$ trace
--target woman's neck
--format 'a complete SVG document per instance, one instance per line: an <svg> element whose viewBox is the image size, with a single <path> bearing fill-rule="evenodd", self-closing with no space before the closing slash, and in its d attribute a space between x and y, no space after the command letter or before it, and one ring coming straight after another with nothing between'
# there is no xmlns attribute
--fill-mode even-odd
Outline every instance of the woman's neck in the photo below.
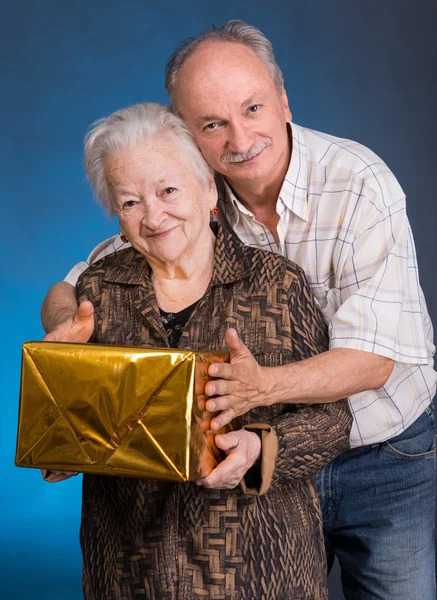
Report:
<svg viewBox="0 0 437 600"><path fill-rule="evenodd" d="M151 264L152 270L152 281L159 308L167 312L178 312L189 306L198 300L205 294L211 279L214 261L215 238L211 230L206 237L194 248L192 253L183 256L177 263Z"/></svg>

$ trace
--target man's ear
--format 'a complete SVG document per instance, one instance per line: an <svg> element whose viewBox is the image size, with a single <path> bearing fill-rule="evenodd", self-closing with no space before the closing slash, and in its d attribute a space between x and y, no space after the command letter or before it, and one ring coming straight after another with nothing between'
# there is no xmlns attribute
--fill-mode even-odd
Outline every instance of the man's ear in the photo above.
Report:
<svg viewBox="0 0 437 600"><path fill-rule="evenodd" d="M292 114L289 107L288 98L284 86L282 86L282 90L281 99L283 106L287 122L291 122L292 120Z"/></svg>

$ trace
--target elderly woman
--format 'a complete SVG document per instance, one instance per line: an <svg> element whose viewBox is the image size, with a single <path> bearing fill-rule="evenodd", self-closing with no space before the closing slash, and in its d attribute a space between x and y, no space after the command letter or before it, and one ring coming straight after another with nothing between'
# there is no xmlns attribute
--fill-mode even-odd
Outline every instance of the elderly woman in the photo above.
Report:
<svg viewBox="0 0 437 600"><path fill-rule="evenodd" d="M85 162L88 178L106 211L117 215L122 233L133 246L106 257L86 270L77 283L77 298L90 300L95 308L95 329L91 341L110 344L226 351L225 336L239 335L262 366L274 366L303 359L327 349L327 331L301 269L279 256L243 245L219 226L209 226L217 198L213 175L182 121L165 107L155 104L141 104L124 109L97 123L86 138ZM84 596L87 600L130 600L148 598L159 600L224 599L320 600L327 598L325 558L319 504L311 476L347 447L351 416L346 402L300 407L278 405L254 409L233 423L234 432L216 436L216 443L228 456L215 470L223 477L208 476L194 483L182 484L84 474L81 534ZM235 477L225 478L231 467Z"/></svg>

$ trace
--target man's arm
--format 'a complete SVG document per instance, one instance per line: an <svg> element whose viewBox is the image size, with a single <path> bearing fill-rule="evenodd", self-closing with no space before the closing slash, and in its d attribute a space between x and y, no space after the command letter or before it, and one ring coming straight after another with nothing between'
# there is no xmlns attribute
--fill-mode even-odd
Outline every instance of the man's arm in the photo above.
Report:
<svg viewBox="0 0 437 600"><path fill-rule="evenodd" d="M91 337L94 329L94 307L92 303L86 300L82 301L78 307L74 294L74 307L72 302L68 309L64 297L61 295L63 302L59 309L51 310L53 326L43 339L44 341L61 342L87 343ZM44 309L44 305L48 300L51 293L56 286L60 286L63 284L56 284L49 292L44 302L42 312ZM74 288L68 284L64 284L67 286L74 292ZM55 295L59 295L56 290Z"/></svg>
<svg viewBox="0 0 437 600"><path fill-rule="evenodd" d="M282 381L285 373L282 373L282 380L279 379L280 374L275 368L270 371L270 393L281 402L296 402L311 403L335 401L364 391L383 387L391 374L394 366L394 361L388 358L368 352L357 350L338 348L323 353L300 362L287 365L291 379L286 382ZM287 383L289 391L285 390Z"/></svg>
<svg viewBox="0 0 437 600"><path fill-rule="evenodd" d="M51 332L60 324L73 318L78 308L74 288L79 276L86 270L88 266L113 253L130 247L130 243L124 242L119 234L107 239L94 248L86 260L75 265L67 275L64 281L55 284L49 291L43 302L41 310L41 320L46 333Z"/></svg>
<svg viewBox="0 0 437 600"><path fill-rule="evenodd" d="M91 302L85 300L78 306L76 301L75 288L69 284L63 282L54 285L45 298L41 311L41 315L47 335L43 338L46 341L86 343L91 336L94 328L94 308ZM42 475L44 480L50 483L56 483L70 478L78 474L65 471L50 471L42 468Z"/></svg>
<svg viewBox="0 0 437 600"><path fill-rule="evenodd" d="M340 306L331 319L330 350L319 355L282 367L265 370L258 366L245 347L234 340L230 366L211 365L209 374L220 379L207 385L206 393L209 397L217 394L220 398L207 402L207 410L228 410L214 419L212 425L218 429L235 417L260 404L280 402L297 403L330 402L359 393L380 388L387 382L396 361L412 364L426 364L428 360L422 318L423 307L418 279L414 243L406 214L404 196L386 206L367 189L367 194L372 200L368 206L374 206L367 216L364 210L362 220L358 219L354 238L348 253L344 253L343 260L336 273Z"/></svg>
<svg viewBox="0 0 437 600"><path fill-rule="evenodd" d="M47 333L54 331L59 324L73 318L78 308L75 292L75 287L66 282L59 282L52 286L44 299L41 309L41 318L44 329Z"/></svg>
<svg viewBox="0 0 437 600"><path fill-rule="evenodd" d="M393 360L377 355L362 351L346 349L333 349L301 361L278 367L261 367L240 339L235 330L228 329L225 340L231 351L230 364L212 364L209 369L209 374L217 379L208 383L205 388L206 395L220 397L207 400L206 409L212 412L218 410L223 411L211 421L212 430L218 430L236 417L257 406L268 405L276 403L321 403L332 402L369 389L376 389L383 386L391 374L394 364Z"/></svg>

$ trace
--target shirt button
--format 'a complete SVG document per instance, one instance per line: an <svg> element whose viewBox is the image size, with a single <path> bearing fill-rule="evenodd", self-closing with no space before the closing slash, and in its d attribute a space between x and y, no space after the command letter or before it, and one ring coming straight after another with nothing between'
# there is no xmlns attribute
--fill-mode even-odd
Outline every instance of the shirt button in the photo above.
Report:
<svg viewBox="0 0 437 600"><path fill-rule="evenodd" d="M264 234L260 234L259 237L260 241L264 241L266 239L266 235Z"/></svg>

